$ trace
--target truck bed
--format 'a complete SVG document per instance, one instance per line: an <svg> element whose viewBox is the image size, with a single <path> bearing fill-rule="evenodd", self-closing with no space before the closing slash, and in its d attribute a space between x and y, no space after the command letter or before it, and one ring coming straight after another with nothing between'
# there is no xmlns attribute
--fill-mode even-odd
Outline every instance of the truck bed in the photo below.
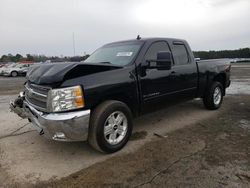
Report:
<svg viewBox="0 0 250 188"><path fill-rule="evenodd" d="M223 73L223 74L225 73L225 69L229 68L230 70L230 59L212 59L208 60L201 60L196 62L199 75L198 86L198 90L197 97L201 97L204 95L206 88L210 83L214 77L215 74ZM225 86L226 87L228 87L230 83L230 82L229 78L230 74L225 74L225 80L228 80L228 84L227 82ZM228 76L228 79L227 78Z"/></svg>

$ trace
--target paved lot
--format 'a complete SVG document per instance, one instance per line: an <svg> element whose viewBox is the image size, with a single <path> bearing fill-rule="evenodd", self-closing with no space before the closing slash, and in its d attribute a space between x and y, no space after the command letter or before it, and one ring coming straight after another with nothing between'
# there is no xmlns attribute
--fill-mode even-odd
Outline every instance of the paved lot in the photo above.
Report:
<svg viewBox="0 0 250 188"><path fill-rule="evenodd" d="M208 111L203 108L201 101L197 100L185 103L169 108L164 109L141 117L135 120L135 129L131 140L123 150L117 153L110 155L105 155L92 150L85 142L71 143L64 143L49 141L37 134L32 127L26 120L22 120L14 114L9 112L8 105L9 100L13 99L16 95L6 95L8 87L15 88L10 93L17 93L24 79L0 78L0 105L0 187L14 184L20 186L34 186L29 183L36 183L36 186L43 185L58 186L68 185L67 183L72 181L72 173L78 172L77 177L82 177L82 174L91 171L90 174L95 172L97 176L91 178L85 174L91 180L89 185L98 186L104 184L113 185L112 182L117 182L121 187L120 181L124 180L129 182L129 178L137 177L139 181L134 181L134 185L142 183L158 172L163 160L170 163L182 157L203 150L206 145L207 140L201 137L198 139L190 139L192 143L192 148L187 145L190 134L187 128L204 121L205 126L209 126L209 122L215 119L221 115L227 115L229 111L233 112L234 106L242 104L249 106L250 84L250 65L242 66L238 65L233 67L232 74L232 85L228 91L228 95L225 100L225 107L218 111ZM114 174L110 174L110 180L105 174L107 168L115 170L116 167L123 168L132 174L129 175L117 168L118 175L122 175L118 182L112 178ZM157 143L167 147L159 147L160 151L153 149L156 148L155 142L162 140L153 134L158 133L165 135L169 135L171 142ZM243 113L236 117L244 121L242 125L248 125L249 114ZM140 160L145 163L142 164L138 162L138 166L130 162ZM137 153L142 150L146 150L143 157ZM63 180L53 181L66 176L64 183L60 182ZM185 137L187 142L181 143L181 137ZM185 151L188 153L181 153L172 147ZM74 184L78 182L89 182L85 179L81 179ZM158 153L162 158L157 158L153 153ZM145 171L146 177L143 176L144 168L149 170ZM183 130L182 136L177 130ZM170 174L168 178L174 177L174 174ZM173 156L167 152L175 152ZM109 164L110 160L117 162ZM128 164L127 168L121 164ZM99 176L107 177L105 180ZM223 131L218 133L223 136ZM142 165L148 165L149 169ZM109 168L105 165L113 165ZM245 157L241 160L248 160ZM230 118L225 116L225 120ZM124 162L120 159L124 157ZM245 176L240 176L243 180ZM226 123L232 124L232 121ZM190 164L195 163L192 160ZM202 131L194 129L194 131ZM178 145L178 137L180 141ZM183 149L179 145L183 145ZM136 175L132 173L136 171ZM96 182L100 184L92 184ZM234 185L232 181L230 185ZM230 153L235 151L230 150ZM233 164L228 163L229 166ZM222 174L228 172L221 172Z"/></svg>
<svg viewBox="0 0 250 188"><path fill-rule="evenodd" d="M36 187L82 187L174 187L186 187L191 188L196 187L209 188L214 187L218 188L225 187L231 187L250 188L250 182L250 119L249 115L250 109L250 96L231 96L225 99L225 102L219 113L178 130L168 133L168 138L157 138L147 143L139 149L132 153L121 155L117 155L103 162L91 166L60 180L36 183Z"/></svg>
<svg viewBox="0 0 250 188"><path fill-rule="evenodd" d="M11 95L15 94L19 91L23 89L23 84L26 80L25 77L14 77L16 78L6 77L0 76L0 94L3 95Z"/></svg>

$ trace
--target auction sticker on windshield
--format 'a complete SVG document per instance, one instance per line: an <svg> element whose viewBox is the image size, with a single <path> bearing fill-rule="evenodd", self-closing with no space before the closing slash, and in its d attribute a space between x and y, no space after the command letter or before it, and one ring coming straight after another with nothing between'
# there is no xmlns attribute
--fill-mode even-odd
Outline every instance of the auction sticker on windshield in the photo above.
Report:
<svg viewBox="0 0 250 188"><path fill-rule="evenodd" d="M118 52L116 56L132 56L133 52Z"/></svg>

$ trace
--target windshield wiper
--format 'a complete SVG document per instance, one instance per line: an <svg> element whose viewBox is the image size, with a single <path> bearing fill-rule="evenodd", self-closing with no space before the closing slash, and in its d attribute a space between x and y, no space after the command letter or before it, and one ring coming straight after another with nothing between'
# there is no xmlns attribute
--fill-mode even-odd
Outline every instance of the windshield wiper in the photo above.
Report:
<svg viewBox="0 0 250 188"><path fill-rule="evenodd" d="M105 61L103 62L99 62L97 63L104 64L113 64L111 62Z"/></svg>
<svg viewBox="0 0 250 188"><path fill-rule="evenodd" d="M97 64L107 64L112 65L112 63L107 61L99 62L93 62L81 61L84 63Z"/></svg>

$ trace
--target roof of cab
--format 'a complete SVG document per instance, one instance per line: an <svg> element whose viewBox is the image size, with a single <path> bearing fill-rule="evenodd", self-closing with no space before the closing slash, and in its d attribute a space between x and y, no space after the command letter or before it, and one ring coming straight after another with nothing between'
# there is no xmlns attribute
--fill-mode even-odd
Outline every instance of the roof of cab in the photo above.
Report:
<svg viewBox="0 0 250 188"><path fill-rule="evenodd" d="M145 38L135 39L125 40L113 42L107 44L105 45L109 45L119 43L135 42L140 42L138 41L147 42L152 42L161 40L170 41L177 41L184 42L186 41L182 39L172 38L164 38L156 37L152 37L150 38Z"/></svg>

